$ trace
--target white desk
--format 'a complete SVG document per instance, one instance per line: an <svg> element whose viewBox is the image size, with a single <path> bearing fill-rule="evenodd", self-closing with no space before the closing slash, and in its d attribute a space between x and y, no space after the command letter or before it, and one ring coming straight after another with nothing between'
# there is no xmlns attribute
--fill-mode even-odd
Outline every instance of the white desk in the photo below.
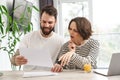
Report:
<svg viewBox="0 0 120 80"><path fill-rule="evenodd" d="M23 71L3 71L3 76L0 77L0 80L120 80L120 75L118 76L110 76L108 77L93 73L94 72L88 73L81 71L77 70L77 71L70 70L72 71L66 71L62 72L55 76L49 76L35 77L24 78L22 77L23 73Z"/></svg>

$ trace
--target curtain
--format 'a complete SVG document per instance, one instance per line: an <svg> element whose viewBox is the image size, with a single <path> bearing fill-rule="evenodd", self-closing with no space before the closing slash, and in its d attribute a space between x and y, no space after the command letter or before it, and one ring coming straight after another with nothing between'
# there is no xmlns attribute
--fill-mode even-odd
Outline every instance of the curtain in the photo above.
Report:
<svg viewBox="0 0 120 80"><path fill-rule="evenodd" d="M39 4L40 10L45 6L49 5L53 5L53 0L39 0Z"/></svg>

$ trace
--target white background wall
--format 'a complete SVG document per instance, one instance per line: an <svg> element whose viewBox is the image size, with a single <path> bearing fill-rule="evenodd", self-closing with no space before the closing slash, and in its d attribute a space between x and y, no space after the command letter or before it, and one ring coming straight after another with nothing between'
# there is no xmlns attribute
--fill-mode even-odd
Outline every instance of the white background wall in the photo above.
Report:
<svg viewBox="0 0 120 80"><path fill-rule="evenodd" d="M4 70L9 68L6 67L11 65L7 63L9 63L7 54L6 53L2 53L0 49L0 70ZM6 1L8 0L0 0L0 5L5 5L6 7Z"/></svg>

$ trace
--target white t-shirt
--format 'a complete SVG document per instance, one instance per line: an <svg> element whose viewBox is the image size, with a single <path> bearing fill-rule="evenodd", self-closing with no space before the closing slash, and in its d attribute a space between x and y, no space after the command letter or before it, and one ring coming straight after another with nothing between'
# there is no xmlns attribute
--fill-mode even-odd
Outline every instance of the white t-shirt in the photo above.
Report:
<svg viewBox="0 0 120 80"><path fill-rule="evenodd" d="M20 43L19 48L24 48L22 47L26 48L24 47L29 48L42 48L42 47L46 49L44 50L49 50L50 54L51 52L51 57L54 64L56 60L61 47L63 45L64 41L64 39L58 35L56 33L52 32L52 36L51 36L47 38L43 37L40 32L40 30L36 31L34 31L25 35L23 39L22 39ZM24 65L23 69L26 70L34 70L35 68L35 70L39 68L36 66Z"/></svg>

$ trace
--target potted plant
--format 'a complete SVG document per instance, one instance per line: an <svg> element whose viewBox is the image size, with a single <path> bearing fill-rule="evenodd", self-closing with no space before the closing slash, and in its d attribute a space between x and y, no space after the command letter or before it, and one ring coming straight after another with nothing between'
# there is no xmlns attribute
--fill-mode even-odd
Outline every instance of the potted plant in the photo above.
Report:
<svg viewBox="0 0 120 80"><path fill-rule="evenodd" d="M27 33L28 32L32 31L33 29L33 27L31 21L27 21L27 22L26 24L23 24L24 19L25 20L27 20L25 15L24 14L24 13L20 15L20 18L18 19L16 19L12 17L10 12L8 10L4 5L0 5L0 43L2 43L5 38L7 42L7 46L1 45L0 50L6 51L8 53L9 59L10 60L13 55L14 55L16 50L15 49L17 44L20 40L21 36ZM30 7L27 7L27 12L31 13L32 12L32 8L33 8L38 11L40 11L34 6ZM16 66L15 66L11 64L11 68L12 70L16 70ZM18 7L21 7L19 6L17 7L11 12L14 13L15 9L16 11ZM7 24L5 24L5 21L4 23L3 18L7 20Z"/></svg>
<svg viewBox="0 0 120 80"><path fill-rule="evenodd" d="M2 76L4 74L0 72L0 76Z"/></svg>

